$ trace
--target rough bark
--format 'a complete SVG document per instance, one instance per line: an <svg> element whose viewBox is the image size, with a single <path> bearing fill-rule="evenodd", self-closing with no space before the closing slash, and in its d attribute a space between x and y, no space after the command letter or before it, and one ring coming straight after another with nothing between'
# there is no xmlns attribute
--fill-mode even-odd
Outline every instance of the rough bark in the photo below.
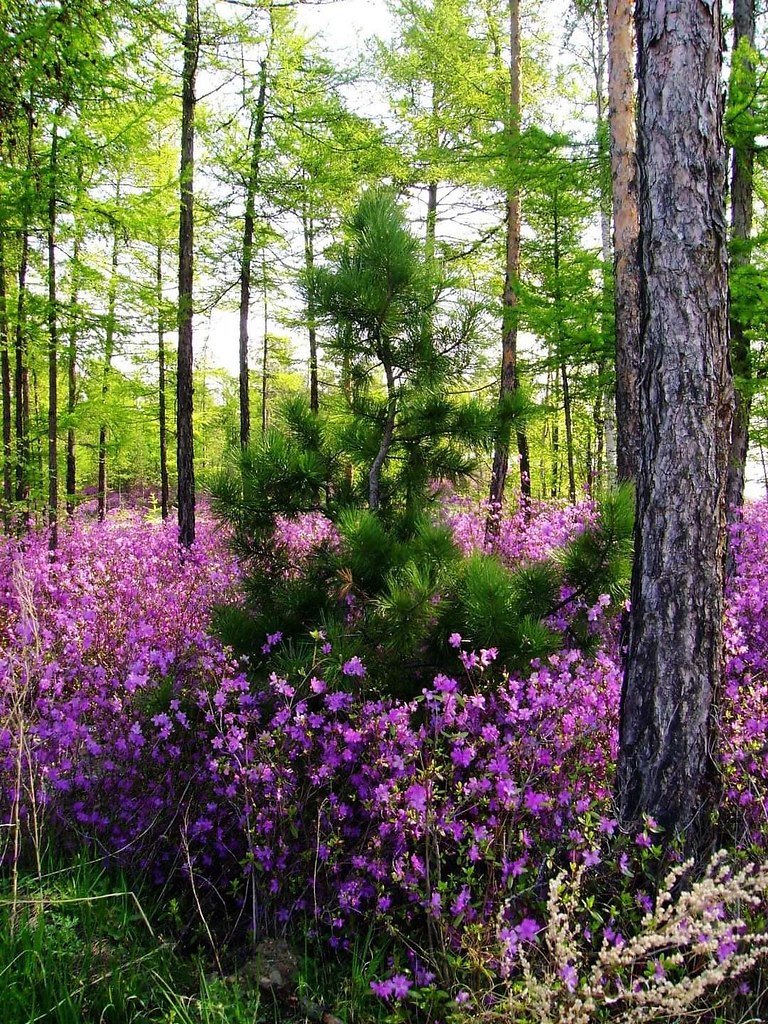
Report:
<svg viewBox="0 0 768 1024"><path fill-rule="evenodd" d="M640 449L636 481L637 497L634 564L627 662L621 702L618 801L621 820L627 826L648 813L672 834L686 830L694 850L706 838L707 811L716 795L713 708L721 678L725 529L725 481L733 400L728 348L725 214L724 210L725 158L722 129L720 2L680 4L640 0L637 9L638 44L638 140L641 252Z"/></svg>
<svg viewBox="0 0 768 1024"><path fill-rule="evenodd" d="M178 352L177 373L177 459L179 543L184 547L191 547L195 538L195 489L193 423L193 260L194 194L193 190L195 111L195 85L199 46L198 7L197 0L187 0L184 40L184 62L182 78L182 111L180 181Z"/></svg>
<svg viewBox="0 0 768 1024"><path fill-rule="evenodd" d="M244 448L250 441L249 343L249 322L255 217L255 201L258 185L265 118L268 65L268 56L260 62L258 99L252 126L251 157L246 188L240 284L239 329L239 387L240 409L240 443Z"/></svg>
<svg viewBox="0 0 768 1024"><path fill-rule="evenodd" d="M608 58L608 87L611 173L613 197L615 318L616 342L616 383L617 475L620 480L634 480L636 472L639 444L639 348L640 326L639 271L639 217L635 153L636 145L634 81L634 33L632 17L632 0L607 0Z"/></svg>
<svg viewBox="0 0 768 1024"><path fill-rule="evenodd" d="M730 314L731 356L733 371L739 385L735 392L735 408L728 469L727 504L729 520L733 522L739 519L743 504L745 472L749 441L749 424L751 405L751 381L752 375L750 341L746 326L731 306ZM754 140L749 134L738 133L731 154L731 268L736 269L748 265L751 261L749 242L752 230L753 212ZM734 18L733 43L734 60L740 60L739 76L742 87L749 93L755 88L755 70L750 56L739 49L743 42L753 49L755 41L755 11L754 0L734 0L733 12Z"/></svg>
<svg viewBox="0 0 768 1024"><path fill-rule="evenodd" d="M114 349L116 323L117 277L119 254L119 239L117 226L114 230L111 260L110 279L108 288L104 359L102 374L102 420L99 431L98 452L98 519L104 521L107 509L108 468L107 441L108 429L105 418Z"/></svg>
<svg viewBox="0 0 768 1024"><path fill-rule="evenodd" d="M519 386L517 367L518 301L517 287L520 267L521 212L519 187L514 183L508 190L506 200L506 250L504 291L502 301L502 360L499 397L500 406ZM509 27L510 49L509 71L510 101L507 128L510 158L514 159L519 141L521 102L521 37L519 0L509 0ZM491 540L499 526L498 510L502 505L509 463L510 440L507 431L501 430L496 442L492 467L489 497L489 513L486 525L486 541ZM524 496L530 496L530 465L527 439L522 432L517 432L518 452L520 459L521 491Z"/></svg>
<svg viewBox="0 0 768 1024"><path fill-rule="evenodd" d="M156 265L155 269L156 283L158 361L158 396L159 444L161 487L161 516L164 521L169 515L170 496L167 449L166 369L165 329L163 295L163 246L158 244L156 254Z"/></svg>

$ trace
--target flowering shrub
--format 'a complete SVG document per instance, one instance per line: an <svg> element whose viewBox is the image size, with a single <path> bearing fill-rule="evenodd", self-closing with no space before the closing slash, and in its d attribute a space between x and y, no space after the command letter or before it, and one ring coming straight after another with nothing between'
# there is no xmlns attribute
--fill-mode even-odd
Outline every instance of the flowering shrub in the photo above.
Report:
<svg viewBox="0 0 768 1024"><path fill-rule="evenodd" d="M344 945L360 920L374 921L384 934L411 936L420 959L397 954L389 974L374 980L381 997L395 1002L430 982L430 965L453 958L459 977L490 966L495 977L512 976L543 942L549 880L565 865L589 879L625 879L631 907L617 897L625 922L652 910L653 886L642 866L655 848L653 826L618 843L611 799L620 683L614 602L608 595L562 607L553 628L570 629L575 606L591 634L594 651L568 647L509 676L492 648L473 650L457 630L445 638L454 669L426 679L410 701L381 697L374 661L335 643L319 627L311 632L303 665L288 677L275 671L261 689L208 632L211 607L233 594L240 570L213 524L201 522L196 547L180 558L175 529L135 518L62 530L60 552L51 562L44 537L30 537L22 550L4 540L0 556L0 796L6 859L23 854L23 842L45 837L73 846L84 843L162 877L191 874L246 901L254 930L273 932L299 916L337 945ZM765 848L768 788L766 667L768 656L768 505L750 507L737 546L738 575L728 602L728 681L721 710L728 815L744 844ZM534 557L574 513L554 515L525 520L526 544L508 543L509 558ZM316 518L280 527L297 565L316 543L334 542L329 529ZM603 914L592 923L594 945L615 944L624 924ZM278 658L285 643L278 629L260 637L261 659Z"/></svg>

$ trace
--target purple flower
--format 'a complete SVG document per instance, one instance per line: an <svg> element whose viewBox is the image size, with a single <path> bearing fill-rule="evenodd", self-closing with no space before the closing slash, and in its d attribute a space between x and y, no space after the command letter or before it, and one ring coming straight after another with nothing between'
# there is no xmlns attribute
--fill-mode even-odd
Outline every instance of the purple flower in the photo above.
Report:
<svg viewBox="0 0 768 1024"><path fill-rule="evenodd" d="M344 675L349 676L362 677L366 675L366 668L358 656L355 656L343 664L342 671Z"/></svg>
<svg viewBox="0 0 768 1024"><path fill-rule="evenodd" d="M449 637L448 641L449 645L455 648L459 648L462 643L462 636L457 632L453 632Z"/></svg>

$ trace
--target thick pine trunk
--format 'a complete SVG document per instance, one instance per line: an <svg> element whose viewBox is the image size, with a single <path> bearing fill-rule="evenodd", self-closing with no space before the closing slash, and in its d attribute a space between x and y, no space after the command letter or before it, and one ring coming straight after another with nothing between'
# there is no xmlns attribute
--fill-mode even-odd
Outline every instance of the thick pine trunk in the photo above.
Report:
<svg viewBox="0 0 768 1024"><path fill-rule="evenodd" d="M750 342L746 326L735 313L732 306L730 315L731 357L733 371L739 385L735 392L735 408L728 469L727 506L730 522L739 520L743 502L746 464L749 441L749 422L751 406L751 381L752 375ZM754 138L737 135L737 140L733 146L731 165L731 232L732 244L731 265L733 270L751 263L750 243L753 215ZM733 46L734 60L740 60L739 77L742 88L749 96L755 87L755 69L750 55L744 55L739 46L747 43L751 51L755 42L755 11L754 0L734 0L734 23Z"/></svg>
<svg viewBox="0 0 768 1024"><path fill-rule="evenodd" d="M199 46L198 15L197 0L187 0L184 46L180 179L179 272L178 296L177 425L177 457L179 544L188 548L195 542L195 485L193 429L193 199L195 98L195 84Z"/></svg>
<svg viewBox="0 0 768 1024"><path fill-rule="evenodd" d="M716 792L713 710L723 667L723 615L726 473L733 398L728 355L724 149L722 131L720 3L676 4L639 0L637 11L639 51L638 142L641 231L641 290L642 312L639 451L634 565L627 662L621 703L618 798L621 821L627 826L648 813L673 834L686 830L694 848L705 839L709 809Z"/></svg>
<svg viewBox="0 0 768 1024"><path fill-rule="evenodd" d="M250 166L246 189L241 267L239 321L239 387L240 409L240 442L243 447L248 445L250 438L249 343L249 322L255 217L255 201L258 184L265 118L268 57L260 62L258 99L253 124L253 131Z"/></svg>
<svg viewBox="0 0 768 1024"><path fill-rule="evenodd" d="M634 81L634 33L632 17L632 0L607 0L608 56L608 86L611 172L613 191L615 318L616 342L616 445L617 475L620 480L634 480L639 454L639 377L640 373L639 222L635 153L636 147Z"/></svg>

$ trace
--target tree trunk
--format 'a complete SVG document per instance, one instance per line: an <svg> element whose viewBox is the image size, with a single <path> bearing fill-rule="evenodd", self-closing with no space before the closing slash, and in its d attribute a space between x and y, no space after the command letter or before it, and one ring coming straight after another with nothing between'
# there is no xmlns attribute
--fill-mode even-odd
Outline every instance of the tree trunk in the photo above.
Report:
<svg viewBox="0 0 768 1024"><path fill-rule="evenodd" d="M56 115L53 120L48 185L49 190L47 236L48 288L48 492L49 548L55 552L58 542L58 332L56 258L57 183L58 171L58 127Z"/></svg>
<svg viewBox="0 0 768 1024"><path fill-rule="evenodd" d="M428 259L433 258L435 253L436 239L438 186L437 182L430 182L428 185L425 242L425 253Z"/></svg>
<svg viewBox="0 0 768 1024"><path fill-rule="evenodd" d="M613 189L615 320L616 342L616 385L617 475L619 480L635 479L639 453L640 303L639 293L639 219L635 154L636 146L634 87L634 35L632 19L632 0L607 0L608 56L608 84L611 173Z"/></svg>
<svg viewBox="0 0 768 1024"><path fill-rule="evenodd" d="M318 352L317 347L316 317L311 288L307 297L307 315L310 358L309 363L310 389L310 410L315 413L319 412ZM307 275L311 276L314 266L314 223L312 215L305 205L302 211L302 219L304 240L305 268Z"/></svg>
<svg viewBox="0 0 768 1024"><path fill-rule="evenodd" d="M263 288L263 343L262 366L261 409L261 430L262 434L266 433L268 425L268 309L268 294L267 283L266 262L262 258Z"/></svg>
<svg viewBox="0 0 768 1024"><path fill-rule="evenodd" d="M397 400L393 368L387 360L381 360L385 371L387 386L387 412L380 447L369 471L369 509L378 510L380 503L380 484L381 472L393 440L397 405Z"/></svg>
<svg viewBox="0 0 768 1024"><path fill-rule="evenodd" d="M187 0L184 42L184 60L182 86L182 118L181 139L178 312L177 411L177 459L179 543L187 548L193 544L195 537L195 494L193 416L193 233L194 222L193 199L195 104L195 84L199 47L198 0Z"/></svg>
<svg viewBox="0 0 768 1024"><path fill-rule="evenodd" d="M29 430L30 408L28 359L26 333L26 278L29 256L29 237L26 225L20 236L20 259L18 273L18 288L15 337L15 420L17 451L16 470L16 501L22 503L29 499L29 475L30 453Z"/></svg>
<svg viewBox="0 0 768 1024"><path fill-rule="evenodd" d="M30 407L28 352L26 333L26 281L29 259L29 218L28 199L23 200L23 224L19 236L20 254L18 272L18 288L15 339L15 420L17 449L16 472L16 501L22 503L29 502L29 473L31 454L29 434ZM31 173L33 165L33 144L35 121L33 102L31 96L26 105L27 122L26 149L27 170Z"/></svg>
<svg viewBox="0 0 768 1024"><path fill-rule="evenodd" d="M593 420L595 427L595 454L594 479L599 487L606 483L610 487L614 481L615 467L606 459L605 474L604 465L606 418L604 400L610 405L615 399L609 388L604 384L607 355L613 345L613 311L614 295L609 267L612 259L611 238L611 224L612 202L609 128L606 118L604 89L606 58L604 41L605 23L603 0L598 0L596 7L596 50L594 63L597 123L596 135L599 179L602 277L601 296L601 354L598 364L598 389L593 412Z"/></svg>
<svg viewBox="0 0 768 1024"><path fill-rule="evenodd" d="M560 361L560 371L562 384L563 406L566 437L566 454L568 474L569 500L573 505L576 500L576 489L572 417L572 410L570 396L570 389L565 359Z"/></svg>
<svg viewBox="0 0 768 1024"><path fill-rule="evenodd" d="M72 259L72 276L70 302L70 326L68 338L68 371L67 410L69 423L67 431L66 490L66 506L68 515L73 515L75 508L76 484L76 438L73 419L77 403L77 348L79 323L77 309L79 298L79 263L82 234L76 222Z"/></svg>
<svg viewBox="0 0 768 1024"><path fill-rule="evenodd" d="M738 384L735 393L735 408L728 469L727 507L730 522L738 521L743 504L745 470L748 451L752 376L750 342L746 326L730 306L731 361L734 375ZM746 266L751 262L750 239L752 230L753 212L754 137L737 133L737 141L733 144L731 167L731 271ZM734 67L733 79L738 74L741 91L752 98L756 86L754 66L751 53L755 42L755 11L754 0L734 0L733 61L739 61L738 73ZM748 45L750 52L746 54L739 48Z"/></svg>
<svg viewBox="0 0 768 1024"><path fill-rule="evenodd" d="M102 385L102 420L99 431L98 456L98 521L104 521L106 517L108 477L107 466L107 438L108 430L105 418L114 348L116 322L117 276L119 253L119 239L117 226L114 227L110 278L108 290L107 314Z"/></svg>
<svg viewBox="0 0 768 1024"><path fill-rule="evenodd" d="M7 303L6 272L3 237L0 233L0 377L2 396L3 451L3 499L6 517L5 524L7 529L9 525L8 518L13 500L12 429L11 376L9 344L9 321Z"/></svg>
<svg viewBox="0 0 768 1024"><path fill-rule="evenodd" d="M248 323L249 319L255 212L255 200L258 184L265 118L266 96L269 50L267 56L260 62L258 99L253 124L251 159L246 189L242 254L239 318L239 385L240 407L240 443L244 448L250 442L250 402L248 357L249 341Z"/></svg>
<svg viewBox="0 0 768 1024"><path fill-rule="evenodd" d="M568 474L569 499L572 504L576 501L576 490L571 400L567 366L563 350L563 334L561 308L562 301L560 276L561 252L560 224L557 193L555 192L553 214L553 260L554 282L554 306L556 319L555 330L556 346L558 357L558 369L562 386L563 409L566 438L566 459Z"/></svg>
<svg viewBox="0 0 768 1024"><path fill-rule="evenodd" d="M515 182L508 188L506 202L506 261L502 316L502 360L499 399L500 407L519 386L517 371L518 297L517 286L519 282L521 222L519 185ZM510 55L509 69L510 99L507 130L510 160L517 159L520 130L521 96L521 66L520 7L519 0L509 0L509 21ZM509 432L501 428L495 447L489 496L489 513L486 523L486 544L496 536L500 522L498 512L502 505L509 462ZM521 477L521 492L525 497L530 497L530 468L527 439L520 430L517 435Z"/></svg>
<svg viewBox="0 0 768 1024"><path fill-rule="evenodd" d="M161 514L163 521L168 517L170 497L167 448L166 372L165 329L163 295L163 246L158 242L156 254L156 293L157 315L158 367L158 402L160 473L161 477Z"/></svg>
<svg viewBox="0 0 768 1024"><path fill-rule="evenodd" d="M672 834L688 830L688 842L695 851L707 840L708 812L716 799L716 736L712 711L722 674L726 472L733 399L728 351L724 147L722 133L721 53L721 3L669 4L640 0L636 11L639 46L638 143L641 226L641 322L640 433L634 563L627 661L621 704L618 797L620 819L628 827L648 813Z"/></svg>

